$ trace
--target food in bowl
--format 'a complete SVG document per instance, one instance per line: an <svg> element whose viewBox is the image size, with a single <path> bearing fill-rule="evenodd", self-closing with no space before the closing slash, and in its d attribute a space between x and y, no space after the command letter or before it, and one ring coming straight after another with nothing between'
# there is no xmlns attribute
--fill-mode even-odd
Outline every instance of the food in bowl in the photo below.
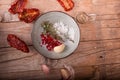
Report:
<svg viewBox="0 0 120 80"><path fill-rule="evenodd" d="M65 47L68 47L63 43L68 40L74 43L74 36L71 36L71 33L74 34L74 31L71 29L73 28L71 28L63 23L64 22L59 21L61 22L52 23L49 21L44 21L41 25L41 26L43 29L43 31L41 35L40 34L41 40L41 47L44 45L48 51L54 51L56 53L62 53L64 51Z"/></svg>

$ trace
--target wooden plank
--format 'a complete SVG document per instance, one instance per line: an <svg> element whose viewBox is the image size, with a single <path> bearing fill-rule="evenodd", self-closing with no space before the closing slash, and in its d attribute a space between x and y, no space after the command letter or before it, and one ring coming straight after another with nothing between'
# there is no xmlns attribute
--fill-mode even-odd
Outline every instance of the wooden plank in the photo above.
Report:
<svg viewBox="0 0 120 80"><path fill-rule="evenodd" d="M101 31L101 36L102 34L101 39L105 39L103 40L108 39L119 39L120 38L119 31L120 33L120 28L102 28Z"/></svg>
<svg viewBox="0 0 120 80"><path fill-rule="evenodd" d="M24 57L15 59L7 60L9 61L4 61L0 63L0 73L3 74L1 73L12 72L26 71L33 70L40 70L41 68L40 69L40 64L42 64L41 61L42 63L41 58L42 57L38 55L40 54L35 54L33 55Z"/></svg>
<svg viewBox="0 0 120 80"><path fill-rule="evenodd" d="M8 73L0 74L0 79L3 80L8 79L6 80L11 79L17 80L18 79L27 80L25 79L29 80L33 80L31 79L38 80L48 80L55 79L56 80L61 79L61 76L59 70L58 71L52 70L51 73L52 74L46 75L41 71L39 70L33 70L29 71L16 72L12 73L14 72L11 73ZM29 74L29 75L28 76L28 74Z"/></svg>
<svg viewBox="0 0 120 80"><path fill-rule="evenodd" d="M101 36L97 33L99 33L98 29L97 24L100 24L96 22L94 23L89 23L81 25L80 24L80 29L81 33L80 31L81 35L81 41L85 41L94 40L99 40L101 38L98 36Z"/></svg>
<svg viewBox="0 0 120 80"><path fill-rule="evenodd" d="M119 49L120 47L120 39L115 39L113 40L105 40L101 41L103 42L103 47L104 47L106 51L110 51Z"/></svg>
<svg viewBox="0 0 120 80"><path fill-rule="evenodd" d="M120 25L120 19L110 20L110 18L107 19L109 20L102 20L101 22L101 26L103 29L106 28L112 29L110 28L115 29L113 28L118 29L120 28L120 27L119 23ZM119 16L120 15L115 15L118 16ZM112 17L112 16L111 15L111 17ZM119 18L120 17L118 17L118 18Z"/></svg>
<svg viewBox="0 0 120 80"><path fill-rule="evenodd" d="M45 0L38 0L32 1L34 0L29 0L27 6L27 8L31 8L31 7L40 9L40 11L44 12L53 11L60 10L64 11L64 9L60 6L62 5L58 5L60 4L55 0L49 1L50 0L43 1ZM44 7L43 4L46 5L48 6L46 7Z"/></svg>
<svg viewBox="0 0 120 80"><path fill-rule="evenodd" d="M2 0L0 0L0 5L6 5L11 4L12 0L6 0L8 1Z"/></svg>
<svg viewBox="0 0 120 80"><path fill-rule="evenodd" d="M52 79L57 80L61 79L60 69L52 69L50 74L49 75L45 75L41 70L34 70L26 71L16 72L6 73L0 74L0 78L1 80L10 79L18 79L27 80L25 79L29 80L33 79L38 80L38 79L43 80L47 80L45 79L50 80ZM81 67L77 68L79 67L75 68L74 66L75 72L75 76L77 80L77 78L80 79L86 79L94 77L94 75L95 69L91 66L87 67Z"/></svg>
<svg viewBox="0 0 120 80"><path fill-rule="evenodd" d="M97 23L91 24L93 23L89 24L81 25L80 29L81 31L81 41L98 40L103 40L112 39L116 39L120 38L119 33L120 29L119 31L120 27L119 29L120 25L119 26L120 22L119 19L117 20L111 20L107 21L109 20L104 20L99 23Z"/></svg>
<svg viewBox="0 0 120 80"><path fill-rule="evenodd" d="M104 25L105 23L104 23L106 21L107 23L110 21L111 21L113 24L114 22L118 22L119 23L119 21L118 21L120 18L119 16L120 16L120 14L103 14L103 15L99 15L97 16L97 20L100 20L101 21L101 25L103 24ZM112 24L110 24L111 26ZM117 20L118 19L118 20ZM102 26L103 27L103 26Z"/></svg>
<svg viewBox="0 0 120 80"><path fill-rule="evenodd" d="M99 15L108 14L119 14L120 12L119 8L119 4L114 4L116 5L104 5L96 7L101 9L96 9L96 13Z"/></svg>
<svg viewBox="0 0 120 80"><path fill-rule="evenodd" d="M114 49L106 52L105 61L106 65L108 62L109 64L116 63L120 63L120 47L119 49L115 49L114 51Z"/></svg>
<svg viewBox="0 0 120 80"><path fill-rule="evenodd" d="M104 0L92 0L92 3L95 5L100 6L104 5L108 5L115 4L113 5L120 3L120 1L118 0L106 0L108 1Z"/></svg>
<svg viewBox="0 0 120 80"><path fill-rule="evenodd" d="M103 59L104 57L105 61L102 63L99 62L98 64L112 64L112 63L120 63L120 58L119 58L119 55L120 55L119 51L120 52L120 39L114 39L114 40L101 40L102 45L101 44L98 44L99 46L96 47L96 50L100 50L99 53L95 54L98 55L97 59L99 60L99 59ZM98 41L98 42L100 42ZM103 54L105 54L103 55ZM94 45L94 44L93 45ZM101 45L101 46L100 45ZM100 53L101 52L101 53Z"/></svg>
<svg viewBox="0 0 120 80"><path fill-rule="evenodd" d="M109 53L105 55L109 55L110 51L111 53L111 54L115 51L116 53L116 50L119 50L120 46L120 41L119 43L120 39L117 39L113 40L109 40L103 41L104 51L105 49L106 53ZM115 54L116 55L114 52L113 56ZM112 53L112 51L113 51L113 52ZM120 51L118 51L118 52L119 52Z"/></svg>
<svg viewBox="0 0 120 80"><path fill-rule="evenodd" d="M108 65L106 66L107 78L106 76L107 80L120 80L120 64L110 64L112 65Z"/></svg>
<svg viewBox="0 0 120 80"><path fill-rule="evenodd" d="M8 47L9 46L7 42L7 35L10 34L14 34L21 38L23 40L29 45L31 45L31 41L32 43L31 38L31 30L33 26L32 24L27 24L23 22L19 22L15 23L0 23L0 39L1 43L0 41L0 47Z"/></svg>
<svg viewBox="0 0 120 80"><path fill-rule="evenodd" d="M81 66L98 65L103 64L102 62L101 64L100 59L104 57L104 56L102 57L99 55L102 54L104 51L106 55L105 54L105 60L104 64L108 64L115 63L120 63L119 60L120 62L119 58L120 59L118 55L119 55L119 52L120 48L119 50L120 44L118 39L118 41L114 40L107 40L102 42L105 42L103 43L103 47L99 45L98 46L99 42L100 41L94 42L96 41L92 42L94 41L88 42L81 42L77 49L76 50L73 54L65 58L60 60L56 67L60 67L64 64L68 64L74 66ZM32 69L35 70L39 68L34 68L29 66L33 64L33 63L28 63L32 60L35 59L35 62L34 63L37 64L33 66L37 66L37 65L42 63L41 57L31 46L30 48L31 52L27 54L12 48L6 48L0 49L0 58L1 58L0 62L0 66L2 71L0 71L0 72L13 71L20 70L26 70L27 67L28 69L28 65L30 70ZM8 67L6 69L10 69L5 71L5 67L3 70L3 67L7 66L8 64ZM19 67L19 65L24 66L24 68L26 69L24 69L21 67ZM29 64L25 66L24 65L26 64ZM111 53L115 52L114 53L114 54ZM16 65L16 67L13 66ZM9 52L10 54L7 53ZM39 64L38 62L39 60ZM12 56L13 55L15 56ZM34 56L35 55L37 56ZM23 63L24 62L26 63Z"/></svg>
<svg viewBox="0 0 120 80"><path fill-rule="evenodd" d="M42 57L40 56L38 52L36 52L32 46L30 48L29 46L30 52L31 53L26 54L28 53L24 53L13 48L4 48L0 49L0 72L6 72L7 70L7 72L11 71L9 72L13 71L22 70L22 71L27 69L28 70L32 70L30 69L34 70L35 68L35 70L39 69L39 67L37 68L31 67L32 64L34 64L34 66L38 66L42 63L43 63ZM79 43L81 44L73 54L63 59L59 60L57 66L54 67L60 67L64 65L65 64L67 64L73 66L78 66L83 65L83 66L87 65L85 66L90 65L96 65L97 61L96 63L97 56L95 55L100 52L100 49L99 48L97 49L98 46L96 44L98 43L90 42L81 42L83 43ZM24 70L23 68L22 66L24 66ZM13 66L17 65L16 66L16 67ZM21 64L21 68L20 66ZM92 60L89 60L90 59ZM7 68L4 68L5 67Z"/></svg>
<svg viewBox="0 0 120 80"><path fill-rule="evenodd" d="M120 1L118 0L110 0L105 2L108 4L115 4L120 3Z"/></svg>
<svg viewBox="0 0 120 80"><path fill-rule="evenodd" d="M25 79L29 80L34 79L38 80L39 79L43 80L47 79L47 80L55 78L53 79L57 80L62 78L61 77L59 70L61 69L52 69L51 72L53 74L46 75L40 70L31 70L27 71L13 72L9 73L8 71L8 73L4 73L0 74L0 78L1 80L8 79L18 79L27 80ZM82 79L80 80L89 79L96 79L96 74L100 75L98 74L100 73L95 71L99 71L99 67L95 66L97 67L91 66L86 67L88 66L84 67L86 66L82 67L74 67L75 71L75 80L77 80ZM119 73L120 69L119 70L120 64L111 64L109 65L105 65L106 67L106 71L107 75L106 80L112 80L116 79L114 80L118 80L120 79L119 75L120 77ZM99 76L98 77L99 79Z"/></svg>
<svg viewBox="0 0 120 80"><path fill-rule="evenodd" d="M119 7L120 1L118 0L113 0L115 1L111 0L106 0L108 1L104 0L93 0L93 5L97 6L93 8L95 9L97 14L99 15L108 14L119 14L120 12Z"/></svg>
<svg viewBox="0 0 120 80"><path fill-rule="evenodd" d="M8 10L10 7L10 5L0 5L0 16L4 16L2 15L6 12L8 12Z"/></svg>
<svg viewBox="0 0 120 80"><path fill-rule="evenodd" d="M29 53L25 53L21 51L17 50L14 48L1 48L0 51L0 63L3 63L16 60L24 58L33 56L39 53L31 46L29 46L30 53L29 51Z"/></svg>

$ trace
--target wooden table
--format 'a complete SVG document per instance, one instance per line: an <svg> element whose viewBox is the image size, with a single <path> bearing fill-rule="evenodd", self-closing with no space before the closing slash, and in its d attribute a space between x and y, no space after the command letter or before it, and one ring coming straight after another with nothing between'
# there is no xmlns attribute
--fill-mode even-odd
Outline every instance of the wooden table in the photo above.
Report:
<svg viewBox="0 0 120 80"><path fill-rule="evenodd" d="M47 76L42 72L41 67L42 60L41 57L42 57L33 47L31 39L31 32L33 25L33 23L28 24L20 21L21 22L0 23L0 80L16 79L25 80L30 80L28 79L37 80L58 80L61 78L60 73L60 71L59 71L62 66L61 62L70 65L74 68L75 72L75 80L120 80L120 0L73 0L75 4L75 6L72 11L66 12L63 9L56 0L28 0L27 8L31 8L32 7L37 8L43 13L50 11L56 11L54 10L62 11L69 14L74 17L76 17L77 13L80 11L84 11L89 14L93 13L98 15L97 16L96 21L87 23L85 24L79 24L79 27L81 31L81 36L80 43L78 47L73 54L63 59L59 60L59 63L51 69L51 74L47 75ZM26 42L29 47L30 51L31 52L27 54L17 50L16 49L9 46L6 39L7 35L11 33L15 34L19 37ZM0 0L0 15L4 14L9 8L13 0Z"/></svg>

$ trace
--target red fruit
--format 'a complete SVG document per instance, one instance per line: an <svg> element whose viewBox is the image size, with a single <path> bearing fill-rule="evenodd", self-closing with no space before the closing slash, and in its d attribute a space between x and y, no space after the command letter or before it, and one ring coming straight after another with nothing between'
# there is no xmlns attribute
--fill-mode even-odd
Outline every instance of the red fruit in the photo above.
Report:
<svg viewBox="0 0 120 80"><path fill-rule="evenodd" d="M34 21L32 20L35 20L40 14L39 10L35 8L30 8L32 9L23 9L23 12L19 13L18 17L19 17L20 20L26 22L26 23L30 23Z"/></svg>
<svg viewBox="0 0 120 80"><path fill-rule="evenodd" d="M64 9L65 11L69 11L73 9L74 6L74 2L71 0L57 0Z"/></svg>
<svg viewBox="0 0 120 80"><path fill-rule="evenodd" d="M57 40L53 38L48 34L43 34L39 35L41 36L42 43L41 41L42 45L46 45L46 48L50 51L54 49L54 47L61 45L62 43Z"/></svg>
<svg viewBox="0 0 120 80"><path fill-rule="evenodd" d="M9 9L9 12L13 14L20 13L18 12L23 12L23 10L26 4L27 4L27 0L15 0L15 1L11 6Z"/></svg>
<svg viewBox="0 0 120 80"><path fill-rule="evenodd" d="M25 42L18 38L16 35L12 34L8 34L7 39L8 42L10 46L22 51L28 53L29 51L29 50Z"/></svg>

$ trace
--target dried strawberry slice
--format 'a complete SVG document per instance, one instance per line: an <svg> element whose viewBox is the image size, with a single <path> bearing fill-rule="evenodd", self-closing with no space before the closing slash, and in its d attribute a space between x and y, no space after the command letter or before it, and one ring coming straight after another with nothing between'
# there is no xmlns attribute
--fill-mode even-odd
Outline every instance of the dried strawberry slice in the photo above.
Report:
<svg viewBox="0 0 120 80"><path fill-rule="evenodd" d="M64 9L65 11L69 11L73 9L74 5L74 2L71 0L57 0L61 5Z"/></svg>
<svg viewBox="0 0 120 80"><path fill-rule="evenodd" d="M26 22L26 23L30 23L37 18L40 14L39 10L35 8L30 8L32 9L23 9L23 12L19 13L19 16L18 16L20 20Z"/></svg>
<svg viewBox="0 0 120 80"><path fill-rule="evenodd" d="M13 14L20 13L18 12L23 12L23 10L26 4L27 4L27 0L15 0L15 1L11 6L9 9L9 12Z"/></svg>
<svg viewBox="0 0 120 80"><path fill-rule="evenodd" d="M22 51L28 53L29 51L29 50L25 42L18 38L16 35L12 34L8 34L7 39L8 42L10 46Z"/></svg>

